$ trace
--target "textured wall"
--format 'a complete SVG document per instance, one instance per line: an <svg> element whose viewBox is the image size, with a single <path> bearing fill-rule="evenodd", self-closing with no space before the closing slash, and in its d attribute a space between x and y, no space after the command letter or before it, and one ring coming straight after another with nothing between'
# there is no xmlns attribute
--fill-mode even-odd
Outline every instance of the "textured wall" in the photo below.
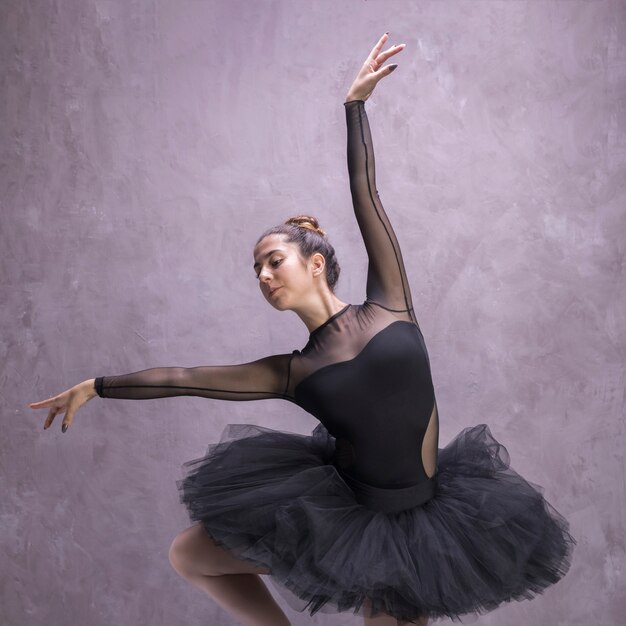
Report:
<svg viewBox="0 0 626 626"><path fill-rule="evenodd" d="M429 347L441 419L441 446L465 426L486 422L511 453L513 467L544 488L548 500L570 520L578 545L570 575L535 601L511 604L478 620L482 625L615 625L624 613L625 495L624 462L626 167L626 3L614 0L435 2L393 0L295 1L5 0L0 7L1 97L0 141L2 284L1 314L2 458L0 623L12 626L236 624L217 604L180 578L169 565L166 552L175 534L189 523L175 490L183 461L200 456L228 422L251 422L308 434L316 419L282 401L226 402L187 397L136 402L95 399L77 414L72 428L62 435L59 416L50 431L41 430L46 413L26 407L88 378L157 366L237 363L304 346L307 330L294 314L276 312L261 298L252 269L252 245L262 229L300 211L316 213L337 249L343 271L338 297L359 304L364 298L366 255L352 214L345 159L344 95L358 68L382 32L391 31L391 43L407 43L396 72L380 84L367 104L377 157L377 187L402 244L417 312ZM308 617L286 609L294 624L353 625L361 621L350 615Z"/></svg>

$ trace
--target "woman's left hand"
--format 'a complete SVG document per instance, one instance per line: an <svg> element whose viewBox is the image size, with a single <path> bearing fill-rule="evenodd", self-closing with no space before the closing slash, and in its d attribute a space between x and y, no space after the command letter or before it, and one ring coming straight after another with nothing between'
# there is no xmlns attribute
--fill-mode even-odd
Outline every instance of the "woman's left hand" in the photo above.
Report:
<svg viewBox="0 0 626 626"><path fill-rule="evenodd" d="M367 100L373 91L378 81L389 74L395 69L396 65L389 65L382 67L382 64L389 58L404 49L405 44L399 44L393 46L384 52L379 52L388 38L388 34L385 33L374 47L364 63L348 92L346 98L346 102L352 100Z"/></svg>

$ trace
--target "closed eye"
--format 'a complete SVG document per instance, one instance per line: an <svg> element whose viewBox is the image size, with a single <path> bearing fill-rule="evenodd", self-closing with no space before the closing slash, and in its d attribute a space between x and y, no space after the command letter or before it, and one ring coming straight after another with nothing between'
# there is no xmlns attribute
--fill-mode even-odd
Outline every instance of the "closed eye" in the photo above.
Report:
<svg viewBox="0 0 626 626"><path fill-rule="evenodd" d="M282 259L273 259L270 263L271 266L275 268L276 267L281 264L284 259L280 258ZM255 274L257 278L259 277L260 273L260 269L257 271L255 271Z"/></svg>

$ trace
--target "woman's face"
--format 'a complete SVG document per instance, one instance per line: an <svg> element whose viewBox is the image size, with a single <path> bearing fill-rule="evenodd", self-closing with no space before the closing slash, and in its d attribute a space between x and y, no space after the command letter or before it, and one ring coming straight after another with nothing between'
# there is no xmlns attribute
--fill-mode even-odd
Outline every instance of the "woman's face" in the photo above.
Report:
<svg viewBox="0 0 626 626"><path fill-rule="evenodd" d="M324 270L324 256L316 252L307 262L302 258L296 243L286 241L286 236L281 234L272 234L264 238L254 248L254 270L259 280L259 285L265 299L275 308L279 310L295 309L304 302L315 286L315 280Z"/></svg>

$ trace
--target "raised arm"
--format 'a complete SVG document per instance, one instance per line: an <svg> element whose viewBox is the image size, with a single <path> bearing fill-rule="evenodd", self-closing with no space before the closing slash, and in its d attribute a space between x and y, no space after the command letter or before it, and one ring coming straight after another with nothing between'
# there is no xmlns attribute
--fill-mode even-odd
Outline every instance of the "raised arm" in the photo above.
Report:
<svg viewBox="0 0 626 626"><path fill-rule="evenodd" d="M158 367L121 375L96 377L94 387L98 395L105 398L138 399L150 399L177 396L198 396L215 399L240 401L279 398L288 399L286 393L289 380L289 368L292 355L285 354L266 357L249 363L233 365L187 367Z"/></svg>
<svg viewBox="0 0 626 626"><path fill-rule="evenodd" d="M396 69L397 64L382 65L388 58L402 51L406 44L395 45L382 52L382 47L388 39L388 33L384 33L364 62L347 94L344 104L347 128L347 158L351 193L356 219L363 237L369 261L366 291L368 300L373 301L388 309L407 312L417 325L413 309L410 290L400 249L396 236L380 199L376 186L374 148L365 103L378 83Z"/></svg>
<svg viewBox="0 0 626 626"><path fill-rule="evenodd" d="M412 302L410 290L399 245L394 231L382 204L376 187L374 150L369 123L363 100L352 100L344 103L347 128L347 159L353 205L357 222L363 237L369 261L366 290L368 298L388 308L400 311L412 311Z"/></svg>

